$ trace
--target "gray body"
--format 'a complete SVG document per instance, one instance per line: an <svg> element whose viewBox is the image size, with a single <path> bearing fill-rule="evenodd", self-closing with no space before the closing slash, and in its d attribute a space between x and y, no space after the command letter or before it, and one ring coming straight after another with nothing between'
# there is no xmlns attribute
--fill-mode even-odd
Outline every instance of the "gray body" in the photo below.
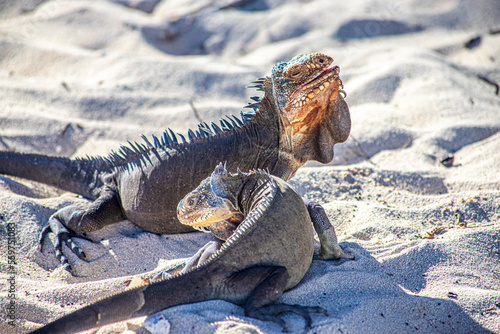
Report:
<svg viewBox="0 0 500 334"><path fill-rule="evenodd" d="M285 290L292 288L298 284L310 266L313 254L313 235L309 214L301 198L283 181L265 173L259 172L245 176L240 189L234 191L239 197L238 205L243 213L244 219L232 235L208 260L180 275L119 293L76 311L41 328L32 333L72 333L139 316L149 315L172 306L214 299L221 299L238 304L245 304L245 314L264 320L272 320L273 315L286 311L302 313L318 309L283 304L269 305L278 299Z"/></svg>
<svg viewBox="0 0 500 334"><path fill-rule="evenodd" d="M67 226L74 232L89 232L102 228L107 222L108 215L117 216L118 220L128 219L143 230L160 234L178 233L192 231L190 227L180 224L176 217L176 208L178 203L185 195L210 174L219 162L226 161L229 170L236 171L237 167L243 170L259 168L267 168L272 174L287 180L294 174L301 164L297 163L291 154L280 154L280 137L282 125L276 110L269 110L273 104L262 101L261 105L265 105L266 109L241 126L202 138L197 137L186 143L182 142L155 146L146 144L147 149L137 152L128 151L125 158L119 159L97 157L71 160L67 158L49 157L41 155L0 152L0 172L37 181L79 194L96 201L87 208L80 208L89 212L84 219L89 221ZM115 198L118 211L109 208L99 210L101 201L108 205L110 196Z"/></svg>

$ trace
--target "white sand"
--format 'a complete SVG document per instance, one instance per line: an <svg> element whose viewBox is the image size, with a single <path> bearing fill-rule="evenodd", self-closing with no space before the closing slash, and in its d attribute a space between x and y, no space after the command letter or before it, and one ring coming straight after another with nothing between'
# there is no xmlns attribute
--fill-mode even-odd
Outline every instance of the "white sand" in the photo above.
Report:
<svg viewBox="0 0 500 334"><path fill-rule="evenodd" d="M314 315L312 333L500 333L500 99L493 86L477 76L500 82L500 33L500 7L497 0L389 1L253 1L248 11L238 8L221 9L210 1L134 0L98 1L46 1L0 1L0 149L68 156L106 154L128 140L139 140L140 134L160 134L167 126L183 133L198 122L189 104L192 100L202 120L209 121L231 113L236 114L254 93L244 88L252 79L269 74L274 62L288 59L297 54L318 51L332 55L340 68L352 117L352 137L344 144L336 146L334 162L329 166L312 163L300 170L290 183L305 197L322 202L336 227L342 246L356 255L356 261L321 261L316 257L301 285L283 295L283 302L323 306L330 316ZM82 262L65 249L79 277L72 277L60 267L47 242L43 254L37 250L38 234L55 208L85 200L33 182L0 176L0 303L8 304L7 227L13 223L17 232L16 318L14 327L8 325L5 309L0 312L0 333L23 333L121 288L130 276L150 271L165 261L189 256L211 238L203 233L161 236L144 232L125 221L89 235L96 243L78 241L92 261ZM279 326L245 317L242 308L221 300L174 307L163 312L172 333L280 333ZM142 319L101 328L97 333L136 331ZM297 316L285 315L291 332L300 332L304 322ZM453 167L446 168L438 162L449 154L455 156ZM480 35L480 43L468 50L463 44ZM432 239L424 238L433 232L443 230Z"/></svg>

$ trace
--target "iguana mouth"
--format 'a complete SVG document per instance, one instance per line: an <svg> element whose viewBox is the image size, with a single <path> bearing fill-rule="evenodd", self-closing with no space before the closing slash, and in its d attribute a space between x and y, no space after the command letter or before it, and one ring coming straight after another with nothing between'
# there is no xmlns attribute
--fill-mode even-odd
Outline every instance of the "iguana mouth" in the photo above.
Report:
<svg viewBox="0 0 500 334"><path fill-rule="evenodd" d="M344 142L349 134L351 122L347 105L343 98L346 94L343 90L343 84L340 78L340 67L332 64L333 58L323 58L323 63L319 61L309 63L305 62L304 73L315 73L310 75L311 80L305 80L290 93L283 109L286 130L294 152L300 165L309 160L314 160L324 163L330 162L333 158L333 148L336 143ZM325 64L325 60L330 61Z"/></svg>
<svg viewBox="0 0 500 334"><path fill-rule="evenodd" d="M326 69L313 79L302 85L290 96L290 106L294 108L301 107L325 93L330 92L337 89L341 92L346 93L341 89L343 88L342 83L339 78L340 67L336 65ZM335 85L336 81L340 81L340 85Z"/></svg>
<svg viewBox="0 0 500 334"><path fill-rule="evenodd" d="M227 212L227 211L222 214L215 214L212 212L207 212L201 216L195 212L194 214L189 214L179 215L179 219L183 224L188 225L194 228L207 233L212 232L208 229L215 224L219 223L223 223L227 225L234 225L234 229L240 224L243 219L242 213L238 212Z"/></svg>

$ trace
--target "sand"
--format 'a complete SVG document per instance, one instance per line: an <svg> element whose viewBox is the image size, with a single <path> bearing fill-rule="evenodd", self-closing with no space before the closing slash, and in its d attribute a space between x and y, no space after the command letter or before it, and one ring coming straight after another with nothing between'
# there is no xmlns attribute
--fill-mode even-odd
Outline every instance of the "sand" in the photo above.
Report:
<svg viewBox="0 0 500 334"><path fill-rule="evenodd" d="M310 162L289 182L304 197L322 203L335 226L341 245L357 257L354 261L321 261L317 254L302 283L282 296L282 302L322 306L330 315L314 315L311 333L500 333L500 95L500 7L497 0L389 1L364 1L336 2L324 0L192 1L187 0L35 1L0 2L0 149L74 157L105 154L130 140L140 140L140 135L160 134L167 126L184 134L200 120L211 121L227 114L237 114L255 92L244 88L251 80L269 74L273 64L301 53L323 52L334 57L341 70L352 118L352 132L348 141L335 147L335 160L328 165ZM95 243L77 240L91 260L85 263L65 249L78 277L72 277L60 267L47 241L42 254L37 247L38 234L56 208L86 200L42 184L0 175L0 277L0 333L23 333L122 288L132 276L147 273L176 259L188 257L211 238L203 233L159 236L142 231L126 221L88 235ZM100 333L167 333L280 333L280 326L245 317L242 308L221 300L173 307L147 319L142 318L89 331ZM15 229L16 265L8 267L8 235ZM290 331L301 333L305 322L296 315L284 315ZM8 324L9 289L15 289L15 326ZM440 162L447 157L455 158L448 168ZM10 268L17 272L11 280Z"/></svg>

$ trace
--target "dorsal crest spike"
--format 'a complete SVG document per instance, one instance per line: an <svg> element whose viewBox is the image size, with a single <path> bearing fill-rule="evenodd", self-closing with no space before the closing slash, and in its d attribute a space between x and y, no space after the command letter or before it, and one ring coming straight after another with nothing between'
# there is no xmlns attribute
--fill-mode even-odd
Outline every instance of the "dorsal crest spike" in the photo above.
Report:
<svg viewBox="0 0 500 334"><path fill-rule="evenodd" d="M137 146L133 145L135 144L130 141L128 141L129 146L131 147L134 152L140 154L138 153L142 153L141 152L139 148L139 145L136 143Z"/></svg>
<svg viewBox="0 0 500 334"><path fill-rule="evenodd" d="M232 126L234 128L238 127L237 123L230 117L228 116L225 117L228 119Z"/></svg>
<svg viewBox="0 0 500 334"><path fill-rule="evenodd" d="M211 126L213 130L216 134L222 133L222 130L213 122L211 122Z"/></svg>
<svg viewBox="0 0 500 334"><path fill-rule="evenodd" d="M127 152L132 151L129 148L123 145L121 145L119 149L120 154L123 154L121 155L126 156L127 154Z"/></svg>
<svg viewBox="0 0 500 334"><path fill-rule="evenodd" d="M153 154L160 158L158 150L164 150L173 145L185 145L199 138L203 138L218 135L224 132L240 128L253 119L257 111L241 111L239 116L229 115L219 120L220 125L213 122L208 123L206 122L199 122L197 130L188 129L187 137L179 133L176 134L172 129L168 128L159 136L152 135L152 140L143 135L140 136L144 140L144 144L128 141L126 145L121 145L117 151L112 151L107 157L103 158L110 166L122 169L127 169L134 166L140 166L151 158L144 156ZM260 105L260 97L252 97L254 109L258 105Z"/></svg>
<svg viewBox="0 0 500 334"><path fill-rule="evenodd" d="M173 143L166 129L163 134L163 138L162 139L164 140L162 140L165 145L165 146L169 146Z"/></svg>
<svg viewBox="0 0 500 334"><path fill-rule="evenodd" d="M260 107L260 102L258 103L249 103L245 106L242 108L257 109Z"/></svg>
<svg viewBox="0 0 500 334"><path fill-rule="evenodd" d="M243 126L243 122L237 117L233 115L231 115L231 117L236 123L239 127Z"/></svg>
<svg viewBox="0 0 500 334"><path fill-rule="evenodd" d="M172 130L173 129L168 128L169 132L170 132L170 136L172 140L173 143L178 144L178 142L177 138L175 134Z"/></svg>
<svg viewBox="0 0 500 334"><path fill-rule="evenodd" d="M251 82L251 83L260 84L264 83L264 80L262 79L258 79L256 80Z"/></svg>
<svg viewBox="0 0 500 334"><path fill-rule="evenodd" d="M206 123L202 124L200 123L198 126L200 133L201 134L206 137L213 135L213 133Z"/></svg>
<svg viewBox="0 0 500 334"><path fill-rule="evenodd" d="M221 127L222 131L226 131L230 130L227 126L223 119L219 120Z"/></svg>
<svg viewBox="0 0 500 334"><path fill-rule="evenodd" d="M223 119L221 119L221 123L222 121L224 125L227 129L231 130L233 127L227 120Z"/></svg>
<svg viewBox="0 0 500 334"><path fill-rule="evenodd" d="M182 142L183 143L187 143L186 139L185 139L184 135L183 135L179 133L176 134L181 138Z"/></svg>
<svg viewBox="0 0 500 334"><path fill-rule="evenodd" d="M149 148L150 148L154 147L148 139L143 133L141 136L141 137L146 143Z"/></svg>
<svg viewBox="0 0 500 334"><path fill-rule="evenodd" d="M215 168L212 174L212 178L213 177L216 175L227 175L226 164L225 162L219 162L219 163Z"/></svg>
<svg viewBox="0 0 500 334"><path fill-rule="evenodd" d="M154 146L157 148L159 148L161 145L159 140L157 136L153 135L152 137L153 137Z"/></svg>
<svg viewBox="0 0 500 334"><path fill-rule="evenodd" d="M256 84L254 85L246 86L246 88L256 88L257 90L262 89L263 89L263 85L261 84Z"/></svg>

